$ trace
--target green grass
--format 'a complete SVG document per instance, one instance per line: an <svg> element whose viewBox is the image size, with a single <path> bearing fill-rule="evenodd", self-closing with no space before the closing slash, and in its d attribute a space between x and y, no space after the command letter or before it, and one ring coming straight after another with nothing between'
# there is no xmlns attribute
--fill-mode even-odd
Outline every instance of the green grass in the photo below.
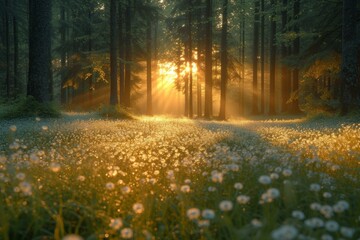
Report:
<svg viewBox="0 0 360 240"><path fill-rule="evenodd" d="M349 144L337 145L335 139L348 139L350 144L360 129L359 125L349 125L350 130L333 130L336 134L329 148L340 147L343 151L333 156L321 148L316 129L302 128L294 123L275 122L222 123L164 119L155 118L136 121L129 120L117 121L110 120L32 121L17 122L16 128L2 125L0 133L5 137L0 142L0 239L62 239L69 234L77 234L86 239L124 239L126 230L131 229L133 233L132 239L284 239L283 234L295 234L293 239L304 237L319 239L328 233L335 238L355 239L360 237L359 226L360 207L357 203L360 193L359 169L354 169L356 158L360 151L356 145L347 151ZM316 217L325 223L330 220L335 221L341 226L356 230L352 237L346 237L339 228L335 233L323 226L312 228L310 222ZM341 212L334 212L329 218L320 210L311 210L312 203L334 207L341 199L349 204L349 208ZM297 131L302 144L288 145L279 138L292 136ZM319 148L318 157L303 149L309 149L305 142ZM204 209L210 209L216 214L212 217L200 216ZM242 204L237 201L239 195L251 197L249 202ZM260 176L271 176L271 183L265 184L259 182ZM223 201L230 201L233 207L227 211L220 206ZM304 220L292 215L297 210L305 214ZM315 183L320 185L319 191L310 191L310 186ZM144 207L136 213L133 207L140 203ZM326 137L330 130L318 129ZM235 183L241 183L243 187L234 188ZM189 211L196 211L190 220ZM340 166L333 170L333 165Z"/></svg>

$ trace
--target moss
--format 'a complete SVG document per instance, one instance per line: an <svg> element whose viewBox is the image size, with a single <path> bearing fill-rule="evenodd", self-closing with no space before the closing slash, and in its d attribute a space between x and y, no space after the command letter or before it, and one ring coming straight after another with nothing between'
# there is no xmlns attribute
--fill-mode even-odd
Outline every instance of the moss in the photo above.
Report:
<svg viewBox="0 0 360 240"><path fill-rule="evenodd" d="M98 114L102 117L106 118L119 119L136 119L132 112L128 109L118 105L114 106L109 105L105 105L99 108Z"/></svg>

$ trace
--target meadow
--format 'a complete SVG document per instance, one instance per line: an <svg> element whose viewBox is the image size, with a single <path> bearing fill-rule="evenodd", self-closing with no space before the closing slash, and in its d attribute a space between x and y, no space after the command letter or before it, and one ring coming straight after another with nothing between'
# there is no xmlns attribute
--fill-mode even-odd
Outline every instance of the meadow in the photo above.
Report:
<svg viewBox="0 0 360 240"><path fill-rule="evenodd" d="M0 239L53 239L57 240L104 239L317 239L360 239L360 124L355 121L342 121L323 119L308 121L300 119L291 120L212 122L162 118L145 118L138 120L108 120L90 116L69 115L59 119L47 120L38 118L0 122Z"/></svg>

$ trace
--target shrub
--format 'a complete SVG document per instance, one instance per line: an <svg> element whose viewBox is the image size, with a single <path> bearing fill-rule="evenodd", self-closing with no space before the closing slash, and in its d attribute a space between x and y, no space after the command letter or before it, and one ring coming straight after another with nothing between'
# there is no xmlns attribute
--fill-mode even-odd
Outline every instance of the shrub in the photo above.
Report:
<svg viewBox="0 0 360 240"><path fill-rule="evenodd" d="M10 105L3 105L2 110L0 114L0 118L7 119L22 118L33 117L52 118L56 118L61 116L60 112L56 106L52 103L41 103L36 100L31 95L27 97L23 97L16 100Z"/></svg>

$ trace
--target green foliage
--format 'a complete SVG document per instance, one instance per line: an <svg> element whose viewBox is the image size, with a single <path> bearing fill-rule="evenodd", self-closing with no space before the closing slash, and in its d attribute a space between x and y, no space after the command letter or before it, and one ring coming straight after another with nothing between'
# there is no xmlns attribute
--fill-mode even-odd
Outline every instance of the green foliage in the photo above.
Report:
<svg viewBox="0 0 360 240"><path fill-rule="evenodd" d="M0 109L0 118L5 119L25 118L30 117L54 118L60 117L61 116L60 112L56 106L52 103L40 103L31 96L25 97L15 100L12 104L8 105L3 105Z"/></svg>
<svg viewBox="0 0 360 240"><path fill-rule="evenodd" d="M135 119L135 117L131 111L130 110L119 105L114 106L108 105L104 105L99 108L98 114L102 117L116 119Z"/></svg>

